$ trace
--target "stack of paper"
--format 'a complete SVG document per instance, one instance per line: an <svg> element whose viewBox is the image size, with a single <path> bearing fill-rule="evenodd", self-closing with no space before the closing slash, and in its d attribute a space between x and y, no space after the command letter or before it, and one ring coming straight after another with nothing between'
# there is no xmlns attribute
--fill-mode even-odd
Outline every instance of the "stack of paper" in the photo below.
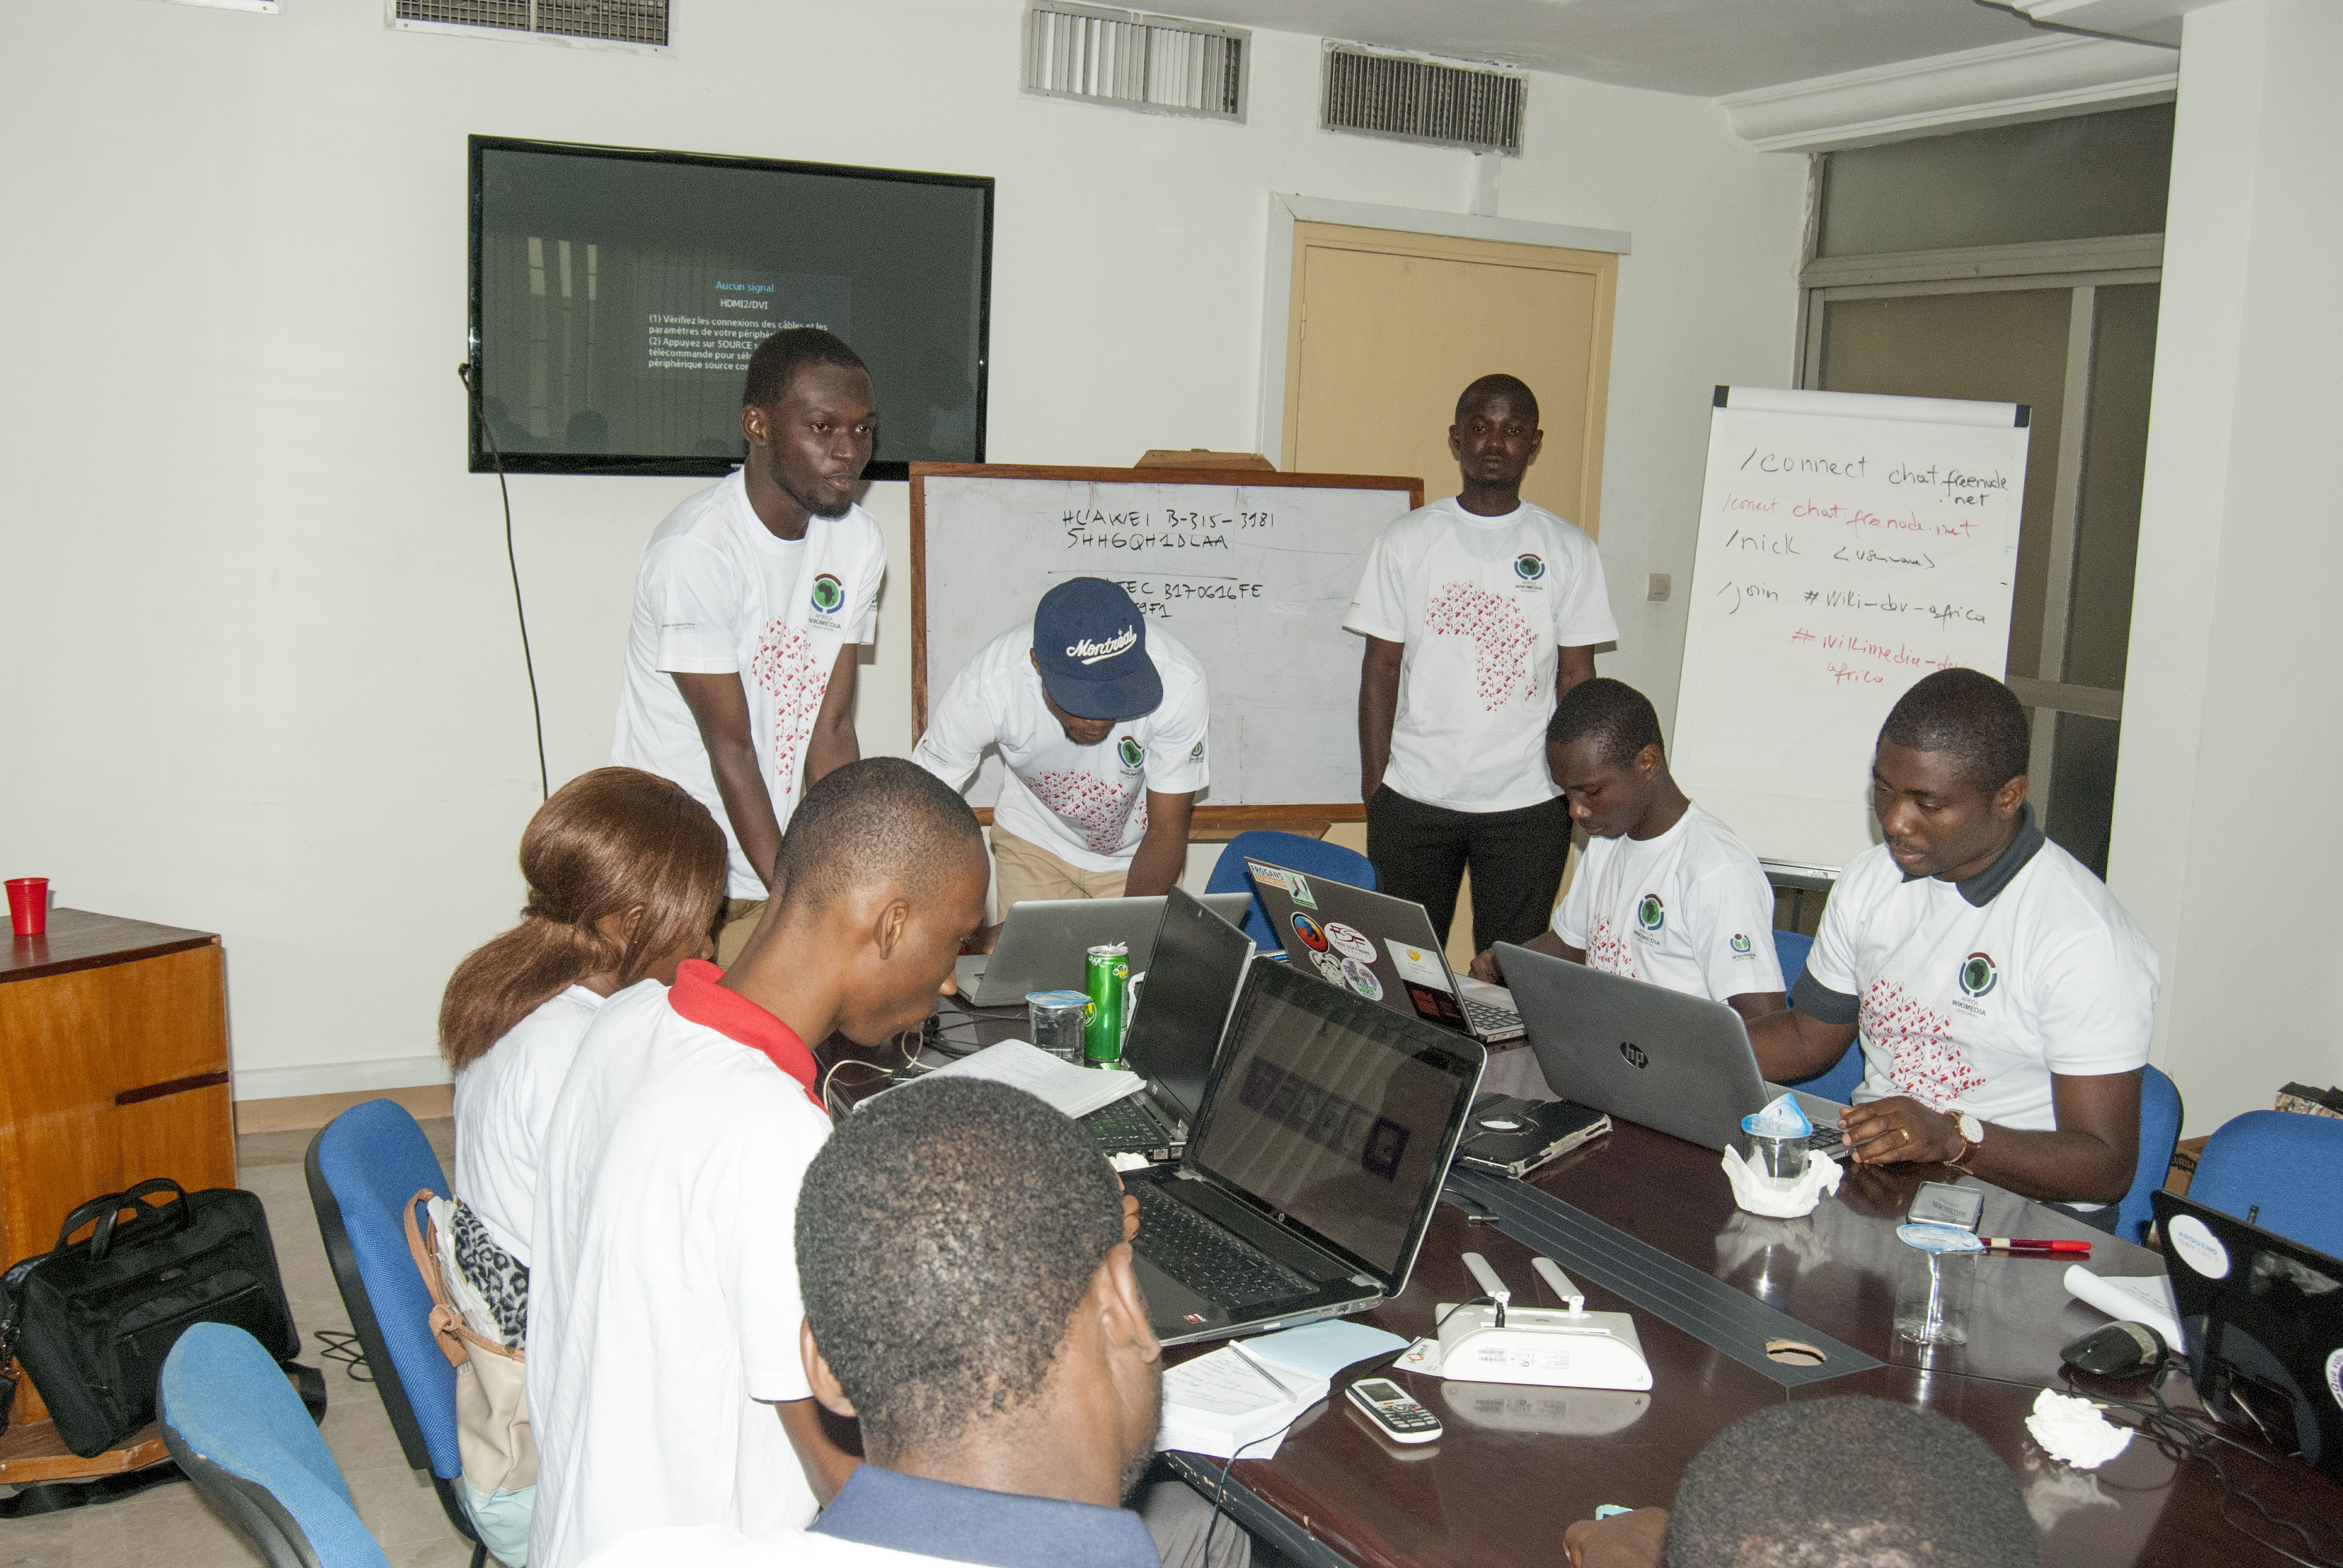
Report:
<svg viewBox="0 0 2343 1568"><path fill-rule="evenodd" d="M2161 1334L2177 1355L2186 1348L2177 1307L2167 1276L2097 1276L2078 1264L2070 1266L2063 1280L2070 1294L2114 1318L2145 1323Z"/></svg>
<svg viewBox="0 0 2343 1568"><path fill-rule="evenodd" d="M1164 1374L1162 1425L1155 1447L1226 1458L1263 1459L1275 1455L1286 1428L1330 1394L1332 1376L1349 1365L1403 1348L1404 1340L1363 1324L1332 1321L1245 1341L1242 1353L1232 1344L1172 1368Z"/></svg>
<svg viewBox="0 0 2343 1568"><path fill-rule="evenodd" d="M1071 1118L1079 1119L1143 1088L1143 1081L1136 1074L1118 1069L1090 1069L1071 1064L1023 1040L1001 1041L914 1080L914 1083L951 1077L973 1078L1003 1083L1036 1096Z"/></svg>

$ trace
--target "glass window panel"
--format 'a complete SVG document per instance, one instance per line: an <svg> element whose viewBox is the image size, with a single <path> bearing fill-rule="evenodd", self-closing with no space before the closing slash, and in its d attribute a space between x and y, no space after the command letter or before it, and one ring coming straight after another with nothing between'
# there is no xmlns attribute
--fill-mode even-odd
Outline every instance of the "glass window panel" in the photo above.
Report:
<svg viewBox="0 0 2343 1568"><path fill-rule="evenodd" d="M2065 679L2077 685L2120 689L2125 679L2159 292L2156 284L2103 286L2097 290L2089 423L2084 455Z"/></svg>
<svg viewBox="0 0 2343 1568"><path fill-rule="evenodd" d="M1818 254L1828 256L2157 233L2164 229L2173 121L2173 106L2164 105L1929 137L1827 155Z"/></svg>
<svg viewBox="0 0 2343 1568"><path fill-rule="evenodd" d="M2072 292L2060 287L1825 301L1820 387L1835 390L2024 403L2033 406L2018 562L2014 586L2008 674L2028 678L2037 676Z"/></svg>
<svg viewBox="0 0 2343 1568"><path fill-rule="evenodd" d="M2116 777L2120 722L2090 716L2038 709L2033 713L2034 723L2055 722L2056 727L2046 833L2104 879L2106 875Z"/></svg>

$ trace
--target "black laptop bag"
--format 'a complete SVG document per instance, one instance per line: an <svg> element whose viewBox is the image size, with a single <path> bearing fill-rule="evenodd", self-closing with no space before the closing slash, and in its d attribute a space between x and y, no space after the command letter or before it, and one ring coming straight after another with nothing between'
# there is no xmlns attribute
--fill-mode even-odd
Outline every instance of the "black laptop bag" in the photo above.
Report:
<svg viewBox="0 0 2343 1568"><path fill-rule="evenodd" d="M85 1458L105 1452L155 1418L157 1381L165 1359L182 1332L197 1322L223 1322L244 1329L282 1363L300 1349L261 1202L255 1194L232 1188L187 1192L174 1181L160 1177L82 1204L65 1218L54 1251L18 1261L0 1279L0 1429L15 1390L5 1369L13 1351L45 1401L65 1446ZM68 1243L83 1226L93 1227L86 1241Z"/></svg>

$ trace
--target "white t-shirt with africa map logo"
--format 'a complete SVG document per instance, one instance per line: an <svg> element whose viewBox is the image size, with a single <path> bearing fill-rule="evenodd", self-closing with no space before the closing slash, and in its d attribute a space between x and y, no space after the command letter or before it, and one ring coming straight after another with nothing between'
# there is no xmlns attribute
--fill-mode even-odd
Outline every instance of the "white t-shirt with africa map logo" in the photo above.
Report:
<svg viewBox="0 0 2343 1568"><path fill-rule="evenodd" d="M1077 747L1047 707L1041 678L1031 662L1032 625L1030 620L994 638L953 679L934 705L912 759L957 789L966 787L988 746L997 746L1005 767L994 819L996 828L1047 849L1081 869L1111 872L1127 868L1148 826L1144 791L1174 794L1201 790L1209 781L1207 749L1209 707L1204 668L1176 638L1151 625L1145 649L1161 681L1162 699L1153 713L1118 724L1099 745Z"/></svg>
<svg viewBox="0 0 2343 1568"><path fill-rule="evenodd" d="M886 555L876 522L858 506L837 518L812 518L799 541L779 540L758 518L747 498L743 474L739 471L684 501L656 528L641 557L611 760L672 779L705 804L724 829L729 849L729 896L761 900L766 886L745 857L721 802L705 746L673 673L739 673L748 698L753 742L778 822L785 830L802 791L806 746L841 647L872 640Z"/></svg>
<svg viewBox="0 0 2343 1568"><path fill-rule="evenodd" d="M1756 858L1723 821L1694 803L1674 825L1651 840L1590 836L1580 868L1553 920L1553 929L1564 943L1585 951L1588 967L1721 1002L1735 995L1782 991L1784 981L1772 937L1775 896Z"/></svg>
<svg viewBox="0 0 2343 1568"><path fill-rule="evenodd" d="M1580 528L1527 502L1502 518L1480 518L1450 498L1417 509L1391 525L1373 547L1344 628L1405 646L1385 784L1411 800L1482 814L1536 806L1560 794L1545 766L1544 732L1554 705L1558 648L1611 642L1618 637L1597 548Z"/></svg>
<svg viewBox="0 0 2343 1568"><path fill-rule="evenodd" d="M2034 826L2030 808L2018 838L1994 867L1962 883L1904 876L1882 844L1850 862L1831 894L1795 1003L1825 1021L1857 1023L1866 1069L1856 1101L1905 1094L1938 1111L1967 1111L1989 1123L2038 1131L2056 1128L2050 1075L2097 1076L2137 1070L2147 1062L2159 971L2157 955L2140 930L2097 877Z"/></svg>

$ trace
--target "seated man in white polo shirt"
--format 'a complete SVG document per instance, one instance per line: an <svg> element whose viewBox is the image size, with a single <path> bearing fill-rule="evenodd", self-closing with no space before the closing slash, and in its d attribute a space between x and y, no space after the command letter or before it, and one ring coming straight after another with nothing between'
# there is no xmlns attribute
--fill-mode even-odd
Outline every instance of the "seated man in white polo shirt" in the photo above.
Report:
<svg viewBox="0 0 2343 1568"><path fill-rule="evenodd" d="M868 1043L920 1026L950 987L960 944L981 923L987 871L980 827L964 801L929 773L899 758L844 763L809 786L779 843L776 898L732 967L685 961L671 990L646 980L604 1001L570 1065L543 1139L533 1221L528 1396L540 1463L529 1553L531 1568L570 1568L623 1533L661 1525L804 1526L854 1463L824 1435L797 1345L801 1312L790 1218L806 1168L830 1133L810 1048L836 1031Z"/></svg>
<svg viewBox="0 0 2343 1568"><path fill-rule="evenodd" d="M1617 679L1594 677L1564 692L1547 728L1546 755L1551 775L1568 800L1570 818L1586 827L1590 839L1575 876L1546 930L1523 945L1609 972L1728 1004L1748 1020L1784 1010L1783 978L1771 935L1775 896L1756 858L1723 821L1691 802L1671 777L1655 709L1643 694ZM1493 950L1483 950L1473 964L1475 978L1501 980Z"/></svg>
<svg viewBox="0 0 2343 1568"><path fill-rule="evenodd" d="M1859 1037L1866 1071L1840 1125L1858 1163L1945 1162L2028 1197L2066 1203L2092 1223L2109 1228L2137 1164L2141 1070L2147 1061L2159 966L2154 949L2098 879L2041 833L2026 801L2029 730L2022 704L2004 684L1976 671L1953 668L1926 676L1896 703L1881 730L1873 771L1873 803L1886 840L1850 862L1832 893L1790 1012L1752 1024L1752 1041L1767 1078L1785 1082L1825 1070Z"/></svg>
<svg viewBox="0 0 2343 1568"><path fill-rule="evenodd" d="M1161 895L1176 882L1184 866L1193 797L1210 781L1205 749L1210 709L1203 668L1176 638L1148 625L1124 588L1101 578L1074 578L1045 593L1032 619L996 636L953 679L933 709L912 759L956 789L966 786L987 746L997 747L1005 766L991 833L1001 913L1024 900Z"/></svg>

